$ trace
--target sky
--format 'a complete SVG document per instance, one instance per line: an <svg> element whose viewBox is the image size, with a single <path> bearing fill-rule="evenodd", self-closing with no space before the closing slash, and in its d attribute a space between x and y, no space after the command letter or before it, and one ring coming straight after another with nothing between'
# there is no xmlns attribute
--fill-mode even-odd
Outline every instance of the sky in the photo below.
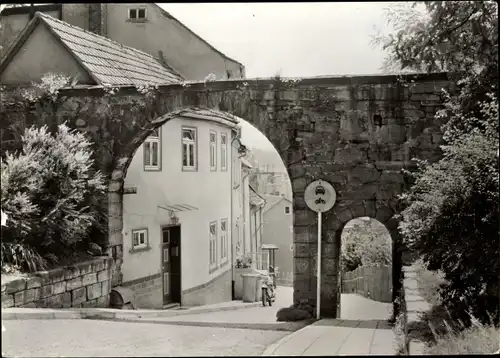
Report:
<svg viewBox="0 0 500 358"><path fill-rule="evenodd" d="M382 10L390 4L386 2L356 2L344 3L338 2L308 3L164 3L158 4L224 54L240 62L245 66L247 78L270 77L279 74L284 77L305 77L329 75L359 75L380 73L380 69L384 55L383 51L371 45L371 35L375 34L374 26L380 29L386 29ZM274 151L273 147L264 135L249 124L242 124L242 140L249 146Z"/></svg>

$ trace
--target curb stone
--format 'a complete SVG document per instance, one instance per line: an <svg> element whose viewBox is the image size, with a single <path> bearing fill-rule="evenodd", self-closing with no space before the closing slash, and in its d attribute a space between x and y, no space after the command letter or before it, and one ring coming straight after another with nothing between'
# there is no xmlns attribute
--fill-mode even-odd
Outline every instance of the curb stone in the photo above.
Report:
<svg viewBox="0 0 500 358"><path fill-rule="evenodd" d="M161 310L148 312L147 310L142 311L110 309L86 308L50 309L39 308L41 309L15 308L2 309L2 320L21 320L44 319L119 319L128 320L144 318L169 317L227 311L249 308L259 306L260 302L244 303L240 306L233 306L206 308L194 308L183 310Z"/></svg>

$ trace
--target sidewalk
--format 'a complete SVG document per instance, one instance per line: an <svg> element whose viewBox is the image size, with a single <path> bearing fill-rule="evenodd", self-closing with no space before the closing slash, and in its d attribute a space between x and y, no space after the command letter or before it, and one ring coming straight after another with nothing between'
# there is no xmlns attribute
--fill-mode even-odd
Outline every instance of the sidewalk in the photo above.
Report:
<svg viewBox="0 0 500 358"><path fill-rule="evenodd" d="M323 356L348 355L396 355L396 346L393 331L385 321L376 321L378 320L367 321L332 319L323 319L315 323L289 335L267 348L262 355L265 356L287 356L291 355L310 356L318 355Z"/></svg>
<svg viewBox="0 0 500 358"><path fill-rule="evenodd" d="M188 309L179 309L155 310L151 309L133 310L123 310L107 308L73 308L61 309L39 308L2 308L2 320L52 319L120 319L125 320L147 318L171 317L227 311L231 311L259 306L261 303L257 302L247 303L240 301L231 301L209 305L193 307Z"/></svg>

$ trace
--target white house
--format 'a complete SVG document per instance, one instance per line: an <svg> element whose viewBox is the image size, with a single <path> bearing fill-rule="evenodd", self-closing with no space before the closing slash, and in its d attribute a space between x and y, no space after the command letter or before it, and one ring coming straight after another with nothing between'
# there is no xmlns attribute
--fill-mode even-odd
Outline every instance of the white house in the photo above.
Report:
<svg viewBox="0 0 500 358"><path fill-rule="evenodd" d="M185 111L177 117L167 122L148 138L135 154L126 175L124 189L125 193L123 203L124 222L123 285L134 291L136 307L160 307L172 303L188 306L217 303L232 300L232 260L231 239L233 223L231 178L233 171L232 144L237 132L237 120L216 111L195 109Z"/></svg>

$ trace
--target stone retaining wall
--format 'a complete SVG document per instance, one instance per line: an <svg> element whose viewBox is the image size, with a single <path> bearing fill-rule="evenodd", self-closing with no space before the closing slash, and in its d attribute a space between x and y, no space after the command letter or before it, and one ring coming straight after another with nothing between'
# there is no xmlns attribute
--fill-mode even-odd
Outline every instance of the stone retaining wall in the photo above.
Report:
<svg viewBox="0 0 500 358"><path fill-rule="evenodd" d="M428 302L424 299L423 299L418 290L417 275L417 268L413 265L411 266L403 266L404 276L404 280L403 284L406 315L406 320L404 329L406 342L408 349L408 355L422 355L424 352L424 344L423 342L412 337L411 327L415 327L420 315L426 312L431 308Z"/></svg>
<svg viewBox="0 0 500 358"><path fill-rule="evenodd" d="M111 279L113 267L113 259L109 257L98 257L96 259L48 271L42 271L34 273L28 277L15 279L9 282L2 282L1 286L2 308L16 307L39 308L98 307L108 307L111 288Z"/></svg>

